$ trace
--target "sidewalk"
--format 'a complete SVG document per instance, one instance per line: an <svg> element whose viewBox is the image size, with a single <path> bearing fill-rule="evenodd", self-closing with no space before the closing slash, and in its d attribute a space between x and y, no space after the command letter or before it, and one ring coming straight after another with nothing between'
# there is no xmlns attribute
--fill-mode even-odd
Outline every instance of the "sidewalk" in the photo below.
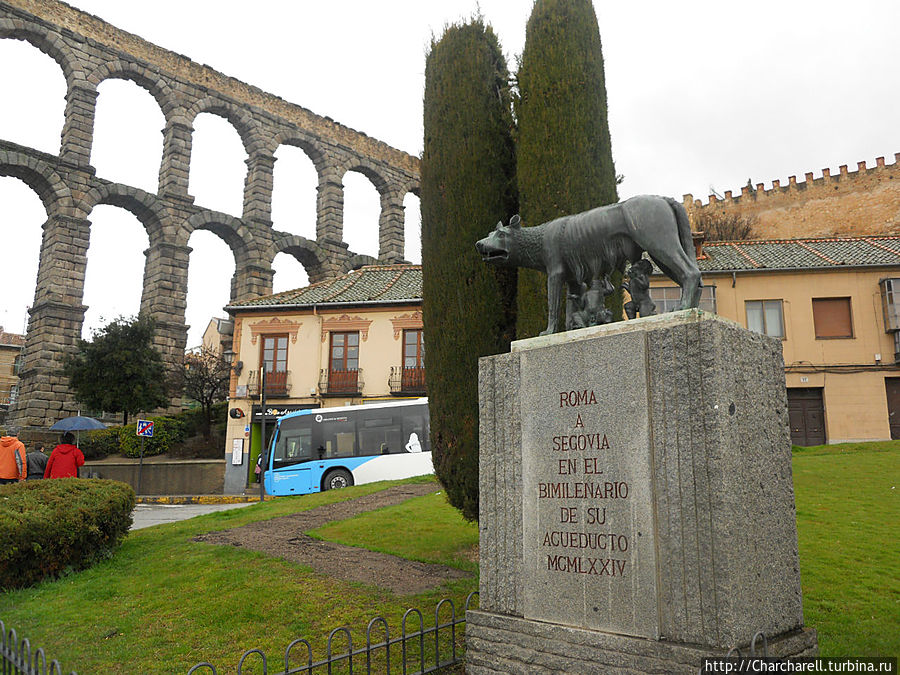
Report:
<svg viewBox="0 0 900 675"><path fill-rule="evenodd" d="M170 505L189 504L217 505L220 504L239 504L259 502L259 493L252 495L245 494L241 495L142 495L136 497L136 504L166 504ZM269 501L275 498L266 494L265 500Z"/></svg>

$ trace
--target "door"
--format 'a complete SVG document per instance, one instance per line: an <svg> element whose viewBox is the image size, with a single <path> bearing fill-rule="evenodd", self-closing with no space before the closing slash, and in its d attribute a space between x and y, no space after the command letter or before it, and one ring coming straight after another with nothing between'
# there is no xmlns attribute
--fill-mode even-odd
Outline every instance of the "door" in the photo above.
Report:
<svg viewBox="0 0 900 675"><path fill-rule="evenodd" d="M823 388L789 388L787 392L788 396L788 407L792 444L800 446L811 446L824 444L826 440L824 420Z"/></svg>
<svg viewBox="0 0 900 675"><path fill-rule="evenodd" d="M885 378L885 383L890 430L890 436L892 440L900 439L900 378Z"/></svg>

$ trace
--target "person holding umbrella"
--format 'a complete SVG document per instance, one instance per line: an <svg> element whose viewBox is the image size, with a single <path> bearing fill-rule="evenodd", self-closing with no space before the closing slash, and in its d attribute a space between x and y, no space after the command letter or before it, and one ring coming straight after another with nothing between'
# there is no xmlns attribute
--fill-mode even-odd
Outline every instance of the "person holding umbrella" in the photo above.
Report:
<svg viewBox="0 0 900 675"><path fill-rule="evenodd" d="M85 460L83 454L79 448L74 445L75 437L71 432L65 432L62 437L62 442L54 448L49 458L44 474L44 478L55 478L78 477L78 467L84 464Z"/></svg>

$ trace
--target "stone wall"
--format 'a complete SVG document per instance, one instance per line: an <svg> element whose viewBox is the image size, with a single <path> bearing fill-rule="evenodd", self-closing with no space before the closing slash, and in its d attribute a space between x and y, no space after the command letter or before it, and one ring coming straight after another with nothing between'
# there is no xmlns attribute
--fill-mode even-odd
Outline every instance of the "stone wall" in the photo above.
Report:
<svg viewBox="0 0 900 675"><path fill-rule="evenodd" d="M272 261L279 252L294 256L307 270L311 283L347 270L365 257L354 254L343 240L343 178L347 171L360 171L372 181L381 196L378 261L390 263L403 260L403 198L419 189L418 159L377 140L153 44L56 0L0 0L0 37L27 41L56 61L67 82L67 95L60 155L54 156L0 139L0 174L21 179L39 195L47 212L35 297L30 313L19 401L11 416L21 425L40 429L77 410L60 370L64 356L74 348L84 321L83 291L91 212L96 205L109 204L131 211L145 227L150 243L146 253L141 310L157 319L157 344L169 365L180 363L186 343L185 315L190 235L197 229L212 231L230 246L236 261L231 300L241 300L272 292ZM146 89L155 98L166 120L157 192L153 193L99 178L90 162L98 86L107 79L127 79ZM188 190L193 121L203 111L220 115L236 127L248 155L241 218L196 206ZM270 217L276 149L283 144L298 146L312 159L318 174L316 240L274 230Z"/></svg>
<svg viewBox="0 0 900 675"><path fill-rule="evenodd" d="M743 187L737 197L730 191L724 192L724 199L711 194L706 205L689 194L684 195L683 202L693 224L699 214L737 215L757 220L753 238L768 239L865 235L900 233L900 153L895 153L893 164L886 165L884 157L877 158L875 167L868 167L865 161L858 162L856 171L849 171L847 165L840 166L836 175L826 168L818 179L812 172L805 173L805 181L798 182L796 176L790 176L787 185L782 185L780 180L773 180L771 189L766 190L763 183Z"/></svg>

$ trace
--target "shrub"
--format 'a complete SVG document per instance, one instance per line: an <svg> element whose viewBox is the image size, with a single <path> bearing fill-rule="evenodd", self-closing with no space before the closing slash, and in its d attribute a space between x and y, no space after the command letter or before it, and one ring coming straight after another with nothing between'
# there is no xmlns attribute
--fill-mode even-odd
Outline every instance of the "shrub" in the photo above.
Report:
<svg viewBox="0 0 900 675"><path fill-rule="evenodd" d="M105 429L96 430L80 433L79 447L87 460L91 460L102 459L111 454L116 454L120 452L119 443L119 435L121 427L116 426Z"/></svg>
<svg viewBox="0 0 900 675"><path fill-rule="evenodd" d="M46 578L53 578L69 571L81 570L110 555L121 542L131 526L135 497L133 489L127 484L106 480L68 478L17 483L0 486L0 588L7 589L30 586Z"/></svg>
<svg viewBox="0 0 900 675"><path fill-rule="evenodd" d="M183 419L176 417L155 417L150 419L154 421L154 437L144 438L144 457L153 456L165 453L175 444L184 440L186 436L185 431L186 425ZM136 458L141 455L141 438L136 435L134 424L119 428L119 446L121 454L127 457Z"/></svg>

